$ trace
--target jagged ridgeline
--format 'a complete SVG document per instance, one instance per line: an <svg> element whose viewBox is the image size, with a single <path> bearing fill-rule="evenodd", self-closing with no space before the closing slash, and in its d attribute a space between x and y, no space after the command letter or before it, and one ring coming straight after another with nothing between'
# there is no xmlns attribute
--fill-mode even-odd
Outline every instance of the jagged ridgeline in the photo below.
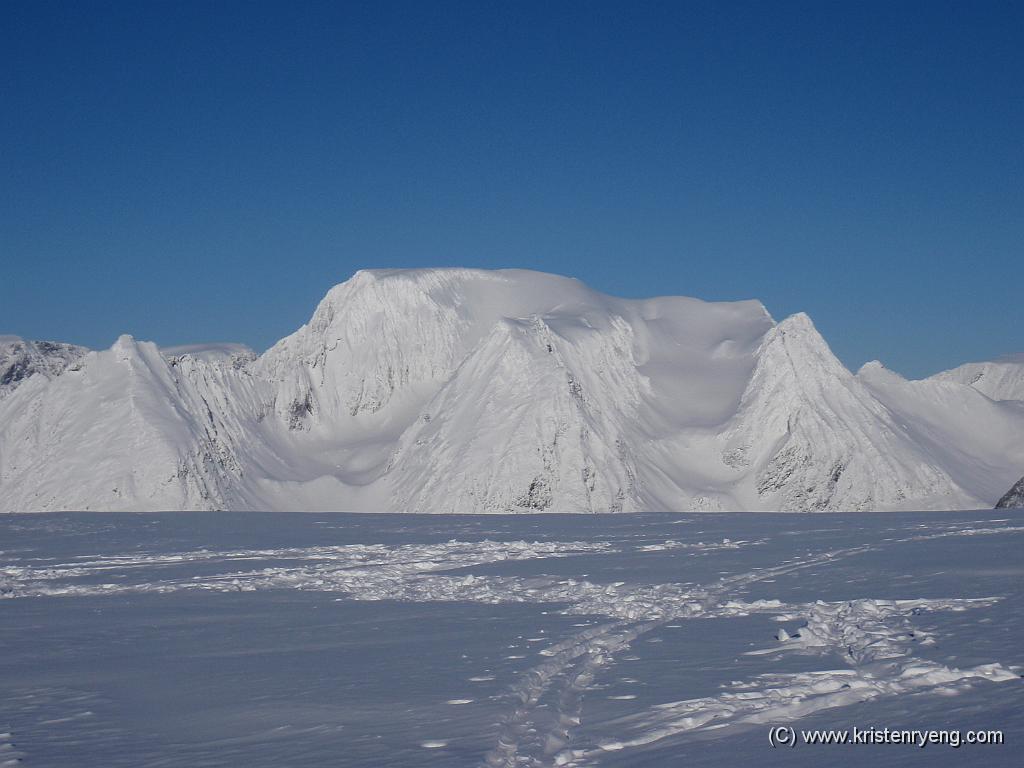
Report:
<svg viewBox="0 0 1024 768"><path fill-rule="evenodd" d="M1024 476L999 500L996 506L997 509L1006 508L1024 508Z"/></svg>
<svg viewBox="0 0 1024 768"><path fill-rule="evenodd" d="M853 375L837 360L806 314L775 322L758 301L711 303L683 297L625 300L596 293L575 280L535 272L439 269L363 271L329 291L307 324L258 357L239 344L162 349L124 335L105 352L0 336L0 507L3 511L217 509L431 512L590 512L755 510L822 511L991 507L1024 469L1024 359L973 364L921 381L908 381L872 362Z"/></svg>

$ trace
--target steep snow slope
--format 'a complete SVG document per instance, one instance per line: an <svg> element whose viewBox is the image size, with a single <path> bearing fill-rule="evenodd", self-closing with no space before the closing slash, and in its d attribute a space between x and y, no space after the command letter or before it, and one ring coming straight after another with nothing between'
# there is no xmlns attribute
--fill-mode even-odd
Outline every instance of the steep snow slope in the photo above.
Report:
<svg viewBox="0 0 1024 768"><path fill-rule="evenodd" d="M1024 476L999 500L996 506L997 509L1002 508L1017 508L1024 507Z"/></svg>
<svg viewBox="0 0 1024 768"><path fill-rule="evenodd" d="M422 511L631 511L636 509L636 466L624 437L639 405L641 382L631 361L629 327L620 321L620 335L589 332L585 325L575 329L581 336L574 342L567 327L559 332L538 317L528 320L500 320L426 407L423 416L403 435L393 471L399 508ZM604 358L606 365L598 370L587 364ZM605 386L589 386L603 375Z"/></svg>
<svg viewBox="0 0 1024 768"><path fill-rule="evenodd" d="M331 497L307 496L303 506L321 508L337 504L337 480L354 489L377 483L385 493L362 499L369 508L458 512L539 510L596 511L666 508L675 503L637 483L638 466L660 475L659 462L641 461L633 454L684 428L722 423L734 410L753 365L753 350L772 321L758 302L712 304L682 297L627 302L593 292L575 280L519 270L364 271L327 294L309 324L268 351L253 367L276 387L274 410L301 451L331 458L337 470L318 480Z"/></svg>
<svg viewBox="0 0 1024 768"><path fill-rule="evenodd" d="M254 419L241 424L232 405L247 388L238 384L246 375L229 375L229 369L207 369L201 361L188 359L165 360L154 345L123 336L108 351L87 353L76 365L51 382L41 376L32 378L0 404L0 485L5 510L99 509L112 510L149 509L219 509L246 505L251 502L240 491L241 467L234 438L252 430Z"/></svg>
<svg viewBox="0 0 1024 768"><path fill-rule="evenodd" d="M683 433L722 424L733 413L751 369L757 341L772 323L760 303L711 304L683 298L627 303L580 290L574 282L571 302L548 303L552 307L513 305L504 319L499 319L427 406L423 417L403 435L393 472L400 508L460 511L621 511L691 507L693 497L665 478L680 480L680 453L673 440ZM463 480L453 488L452 478Z"/></svg>
<svg viewBox="0 0 1024 768"><path fill-rule="evenodd" d="M44 341L26 341L16 336L0 336L0 400L10 394L30 376L37 373L48 378L57 376L87 352L85 348L69 344Z"/></svg>
<svg viewBox="0 0 1024 768"><path fill-rule="evenodd" d="M1009 355L987 362L969 363L936 375L932 378L945 381L952 381L971 386L994 400L1024 400L1024 354Z"/></svg>
<svg viewBox="0 0 1024 768"><path fill-rule="evenodd" d="M940 461L957 483L980 501L986 500L994 490L1008 487L1019 476L1024 465L1024 403L1017 401L994 401L973 387L942 375L919 381L909 381L873 361L858 371L858 377L879 401L895 415L915 442Z"/></svg>
<svg viewBox="0 0 1024 768"><path fill-rule="evenodd" d="M749 467L745 482L754 482L756 501L747 491L747 508L770 508L803 511L819 511L832 509L863 510L900 507L910 499L912 506L950 508L974 503L944 470L935 456L916 443L906 428L838 361L806 315L798 313L767 333L758 352L758 364L746 391L734 424L728 431L722 459L740 471Z"/></svg>
<svg viewBox="0 0 1024 768"><path fill-rule="evenodd" d="M464 512L776 509L799 511L991 506L1024 466L1024 404L994 402L970 387L954 383L894 383L847 372L804 314L775 324L759 301L712 303L677 297L629 301L594 293L576 280L521 270L365 270L329 291L307 324L256 359L246 348L226 345L163 349L124 336L108 351L88 354L57 378L32 377L0 403L0 509L18 511L61 509L275 509ZM935 396L929 387L953 393L940 409L928 405ZM969 423L981 417L987 427L971 432Z"/></svg>

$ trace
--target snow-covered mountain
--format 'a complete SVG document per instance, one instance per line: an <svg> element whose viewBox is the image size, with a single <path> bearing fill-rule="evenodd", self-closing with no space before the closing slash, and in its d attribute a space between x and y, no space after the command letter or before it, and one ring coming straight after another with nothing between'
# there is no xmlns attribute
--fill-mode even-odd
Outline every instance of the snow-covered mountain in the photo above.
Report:
<svg viewBox="0 0 1024 768"><path fill-rule="evenodd" d="M1024 476L999 500L996 506L997 509L1006 508L1019 508L1024 507Z"/></svg>
<svg viewBox="0 0 1024 768"><path fill-rule="evenodd" d="M88 351L83 347L62 343L43 341L26 341L17 336L0 335L0 400L9 394L31 375L37 373L49 379L58 375L66 368L74 363Z"/></svg>
<svg viewBox="0 0 1024 768"><path fill-rule="evenodd" d="M239 344L161 349L124 335L107 351L19 342L31 359L0 393L0 510L19 511L70 509L325 509L374 511L481 512L776 509L797 511L990 507L1024 469L1024 361L1006 360L957 369L923 381L907 381L874 363L853 375L837 360L806 314L775 323L759 301L712 303L678 297L631 301L602 295L569 278L518 270L365 270L329 291L307 324L258 357Z"/></svg>
<svg viewBox="0 0 1024 768"><path fill-rule="evenodd" d="M913 441L938 462L957 485L978 501L994 503L1024 468L1024 400L993 400L975 388L943 373L921 381L908 381L875 362L864 365L857 376L877 399L886 406Z"/></svg>
<svg viewBox="0 0 1024 768"><path fill-rule="evenodd" d="M994 400L1024 400L1024 354L1016 354L1002 357L992 361L966 364L945 372L938 374L933 378L946 381L954 381L971 386Z"/></svg>

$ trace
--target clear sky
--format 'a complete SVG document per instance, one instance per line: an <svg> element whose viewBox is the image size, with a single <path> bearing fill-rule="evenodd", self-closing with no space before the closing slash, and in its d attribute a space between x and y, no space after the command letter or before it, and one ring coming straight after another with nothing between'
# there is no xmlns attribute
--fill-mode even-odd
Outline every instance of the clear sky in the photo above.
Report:
<svg viewBox="0 0 1024 768"><path fill-rule="evenodd" d="M525 267L572 275L605 292L626 296L677 294L713 299L760 298L776 318L806 310L848 367L876 358L906 375L923 375L964 362L1024 350L1024 4L924 2L466 2L59 2L6 0L0 15L0 332L106 347L123 331L164 344L241 340L261 350L305 321L327 289L361 267L436 266Z"/></svg>

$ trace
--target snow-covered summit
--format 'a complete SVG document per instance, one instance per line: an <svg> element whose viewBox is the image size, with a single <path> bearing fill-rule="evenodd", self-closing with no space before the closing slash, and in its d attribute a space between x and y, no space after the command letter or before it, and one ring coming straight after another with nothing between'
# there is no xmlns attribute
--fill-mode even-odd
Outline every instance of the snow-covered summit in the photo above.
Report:
<svg viewBox="0 0 1024 768"><path fill-rule="evenodd" d="M796 314L776 324L758 301L708 302L678 296L628 301L596 292L574 279L523 270L363 270L328 292L305 325L260 356L231 345L163 349L123 336L110 350L82 355L74 370L56 378L36 377L0 402L0 507L17 511L48 509L311 509L454 512L776 509L800 511L991 506L1024 466L1024 407L994 401L974 387L953 381L908 382L876 365L852 374L837 360L807 314ZM969 430L973 419L982 419L985 430Z"/></svg>

